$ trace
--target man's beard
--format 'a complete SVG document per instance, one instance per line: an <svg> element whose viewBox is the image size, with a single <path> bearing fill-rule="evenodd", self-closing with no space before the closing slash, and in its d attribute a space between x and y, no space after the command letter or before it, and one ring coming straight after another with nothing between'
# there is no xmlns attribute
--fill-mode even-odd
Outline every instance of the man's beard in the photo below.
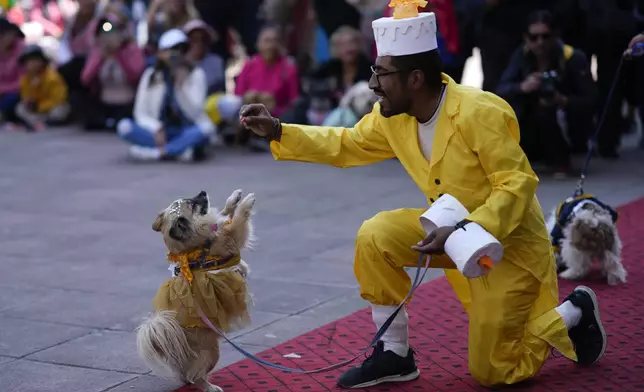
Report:
<svg viewBox="0 0 644 392"><path fill-rule="evenodd" d="M411 110L412 103L411 99L406 99L406 100L396 105L394 105L389 101L390 104L388 109L385 110L381 104L380 108L380 113L383 117L387 118L402 114L407 113Z"/></svg>

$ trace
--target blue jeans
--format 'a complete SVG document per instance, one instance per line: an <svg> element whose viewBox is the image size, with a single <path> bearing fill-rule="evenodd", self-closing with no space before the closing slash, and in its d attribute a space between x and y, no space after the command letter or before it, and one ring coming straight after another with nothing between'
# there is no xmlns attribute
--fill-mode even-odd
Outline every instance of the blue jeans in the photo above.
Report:
<svg viewBox="0 0 644 392"><path fill-rule="evenodd" d="M0 95L0 112L6 116L11 116L14 112L17 105L20 100L20 94L17 92L13 93L6 93Z"/></svg>
<svg viewBox="0 0 644 392"><path fill-rule="evenodd" d="M168 156L175 157L180 155L189 148L193 148L207 143L208 139L207 135L196 125L192 125L184 127L170 127L165 130L167 143L164 149ZM153 148L157 147L153 133L140 126L130 119L125 119L120 121L117 127L119 135L127 142L140 146Z"/></svg>

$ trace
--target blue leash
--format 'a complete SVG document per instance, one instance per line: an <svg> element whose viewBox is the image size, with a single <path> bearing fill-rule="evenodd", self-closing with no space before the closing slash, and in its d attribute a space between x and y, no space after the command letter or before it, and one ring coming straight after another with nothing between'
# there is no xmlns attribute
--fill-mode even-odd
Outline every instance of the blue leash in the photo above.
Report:
<svg viewBox="0 0 644 392"><path fill-rule="evenodd" d="M369 345L352 358L329 366L312 370L306 370L291 368L266 361L248 352L228 338L225 333L213 324L204 313L195 299L195 307L202 321L211 329L217 333L236 350L253 361L263 366L280 370L290 373L307 374L313 374L325 372L340 368L353 362L374 347L388 329L397 315L416 290L421 284L429 268L430 257L427 257L426 263L423 263L425 255L421 253L418 259L418 266L414 280L408 294L373 337Z"/></svg>
<svg viewBox="0 0 644 392"><path fill-rule="evenodd" d="M634 45L630 56L621 56L619 64L614 77L601 114L595 132L589 140L588 144L588 149L582 169L579 182L573 195L573 197L581 196L584 192L583 187L586 176L586 173L590 163L591 158L597 147L597 139L603 127L608 110L614 94L615 89L621 77L621 71L625 59L633 56L638 57L644 55L644 43L639 43Z"/></svg>

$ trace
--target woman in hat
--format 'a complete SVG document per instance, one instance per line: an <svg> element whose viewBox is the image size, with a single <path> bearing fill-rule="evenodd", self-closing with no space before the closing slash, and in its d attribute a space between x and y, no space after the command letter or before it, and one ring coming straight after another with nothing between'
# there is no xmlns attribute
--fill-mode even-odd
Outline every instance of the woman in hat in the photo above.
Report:
<svg viewBox="0 0 644 392"><path fill-rule="evenodd" d="M195 19L187 23L183 29L189 39L188 51L186 55L188 59L201 67L204 71L206 75L208 90L209 94L225 91L225 65L223 59L210 51L210 47L218 38L216 32L202 20Z"/></svg>
<svg viewBox="0 0 644 392"><path fill-rule="evenodd" d="M184 161L199 160L203 158L208 141L214 130L214 126L204 110L207 93L205 72L199 67L195 67L185 56L189 39L181 29L171 29L161 36L155 65L145 70L138 87L134 103L133 118L121 120L117 126L117 132L123 139L132 144L130 151L132 157L143 160L178 159Z"/></svg>
<svg viewBox="0 0 644 392"><path fill-rule="evenodd" d="M18 26L12 23L5 18L0 18L0 123L13 120L15 114L14 110L20 99L19 90L20 86L19 82L22 71L19 62L19 58L24 49L24 35Z"/></svg>
<svg viewBox="0 0 644 392"><path fill-rule="evenodd" d="M41 48L37 45L29 45L19 58L20 65L25 69L25 73L20 80L20 101L16 108L16 116L31 129L37 131L44 130L46 122L53 123L59 123L67 119L70 109L67 101L68 97L67 86L61 76L52 65Z"/></svg>
<svg viewBox="0 0 644 392"><path fill-rule="evenodd" d="M84 125L86 130L100 129L115 130L117 124L121 119L131 117L136 89L140 78L145 68L145 60L143 52L138 46L132 37L128 19L123 15L118 15L111 13L98 20L96 31L96 45L90 53L81 75L82 83L89 89L89 95L82 100Z"/></svg>

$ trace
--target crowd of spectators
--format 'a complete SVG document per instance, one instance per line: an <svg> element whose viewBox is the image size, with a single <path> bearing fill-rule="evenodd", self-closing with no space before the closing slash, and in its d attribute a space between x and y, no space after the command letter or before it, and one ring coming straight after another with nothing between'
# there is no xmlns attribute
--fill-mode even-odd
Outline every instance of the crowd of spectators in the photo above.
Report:
<svg viewBox="0 0 644 392"><path fill-rule="evenodd" d="M213 145L241 143L256 151L267 151L269 145L243 131L236 116L242 104L260 102L285 122L352 127L374 102L374 95L367 87L375 54L370 21L392 13L387 0L237 0L233 2L209 0L4 0L0 28L0 123L4 129L44 130L47 126L76 122L87 132L112 131L130 144L130 154L139 160L205 160ZM574 173L571 156L585 153L601 109L608 104L606 121L599 138L598 153L605 158L618 159L621 136L632 131L643 99L637 60L625 63L612 100L606 100L624 50L632 37L642 30L644 21L643 0L430 0L426 10L436 13L444 72L460 82L466 61L477 47L482 59L483 89L497 94L512 104L521 125L522 145L532 162L561 177ZM596 59L596 74L591 73L591 56ZM235 75L226 74L229 69L238 69Z"/></svg>

